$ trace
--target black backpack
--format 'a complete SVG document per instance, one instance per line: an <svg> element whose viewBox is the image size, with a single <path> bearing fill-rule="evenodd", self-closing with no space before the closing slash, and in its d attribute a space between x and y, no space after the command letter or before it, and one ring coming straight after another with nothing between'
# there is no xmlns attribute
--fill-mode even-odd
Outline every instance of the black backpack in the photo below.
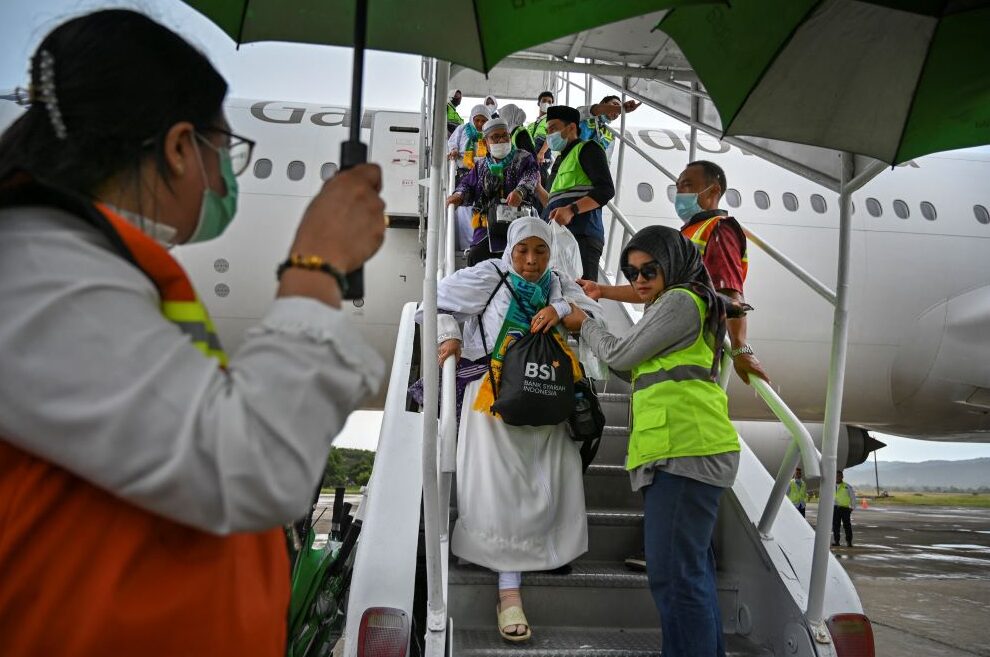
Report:
<svg viewBox="0 0 990 657"><path fill-rule="evenodd" d="M489 374L495 400L490 412L498 413L506 424L517 426L534 426L555 425L568 419L574 411L575 399L572 363L569 356L552 334L542 333L528 333L509 346L503 359L500 385L496 386L494 374L489 357ZM515 297L515 293L504 272L499 271L500 281L485 304L485 310L504 283ZM487 354L488 349L483 323L484 309L478 319L484 348Z"/></svg>

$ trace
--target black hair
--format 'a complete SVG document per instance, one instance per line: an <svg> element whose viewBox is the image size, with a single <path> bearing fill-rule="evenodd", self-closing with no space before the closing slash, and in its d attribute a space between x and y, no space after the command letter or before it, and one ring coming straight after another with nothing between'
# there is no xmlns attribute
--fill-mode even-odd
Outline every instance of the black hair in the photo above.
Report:
<svg viewBox="0 0 990 657"><path fill-rule="evenodd" d="M688 167L695 166L701 167L704 172L706 182L710 184L717 183L720 188L720 199L727 189L727 180L723 169L718 165L710 161L702 160L689 162Z"/></svg>
<svg viewBox="0 0 990 657"><path fill-rule="evenodd" d="M219 126L227 84L205 56L178 35L139 12L117 9L99 11L69 20L53 30L42 40L31 62L32 105L0 136L0 182L17 170L23 170L38 180L88 197L114 176L132 169L136 172L144 158L154 154L159 170L165 172L163 137L171 126L186 120L201 130ZM50 82L43 80L46 59ZM46 90L54 97L56 117Z"/></svg>
<svg viewBox="0 0 990 657"><path fill-rule="evenodd" d="M621 102L620 98L618 96L614 95L608 95L604 97L599 101L599 104L603 104L613 100L620 102Z"/></svg>
<svg viewBox="0 0 990 657"><path fill-rule="evenodd" d="M547 90L540 93L537 99L538 102L545 97L549 96L552 102L555 98L555 94L551 91Z"/></svg>

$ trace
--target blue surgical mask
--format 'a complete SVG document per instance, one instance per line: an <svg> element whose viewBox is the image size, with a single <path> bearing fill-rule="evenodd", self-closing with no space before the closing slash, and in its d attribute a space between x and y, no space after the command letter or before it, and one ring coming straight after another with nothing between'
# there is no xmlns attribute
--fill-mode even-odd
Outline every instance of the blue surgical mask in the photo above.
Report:
<svg viewBox="0 0 990 657"><path fill-rule="evenodd" d="M546 139L550 149L555 152L561 152L567 145L567 139L562 135L560 131L549 133Z"/></svg>
<svg viewBox="0 0 990 657"><path fill-rule="evenodd" d="M676 193L674 203L676 214L685 222L689 221L695 215L703 211L698 202L698 196L711 188L711 185L698 193Z"/></svg>
<svg viewBox="0 0 990 657"><path fill-rule="evenodd" d="M200 156L200 164L206 186L204 192L198 222L193 234L187 243L203 242L219 237L229 225L233 219L237 209L238 185L233 169L230 153L226 148L217 148L203 140L201 140L218 153L221 176L226 188L226 193L223 197L218 194L209 186L205 170Z"/></svg>

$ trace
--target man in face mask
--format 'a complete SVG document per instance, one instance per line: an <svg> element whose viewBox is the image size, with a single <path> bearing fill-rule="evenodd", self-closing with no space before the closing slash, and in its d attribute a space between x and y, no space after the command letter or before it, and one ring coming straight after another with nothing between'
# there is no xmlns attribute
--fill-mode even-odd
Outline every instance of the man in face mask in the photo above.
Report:
<svg viewBox="0 0 990 657"><path fill-rule="evenodd" d="M601 145L610 159L614 142L614 135L608 125L619 118L623 110L628 114L642 105L634 100L628 100L623 104L619 97L614 95L607 95L599 103L578 108L581 115L581 131L580 135L582 139L595 141Z"/></svg>
<svg viewBox="0 0 990 657"><path fill-rule="evenodd" d="M615 196L614 185L605 153L597 143L583 141L578 137L580 116L575 108L558 105L549 107L547 114L547 143L550 149L559 153L549 176L550 192L541 192L541 201L545 207L543 214L544 220L555 221L569 229L579 244L584 279L597 280L600 259L604 246L604 232L601 207Z"/></svg>
<svg viewBox="0 0 990 657"><path fill-rule="evenodd" d="M462 98L462 94L460 90L455 90L451 98L448 102L446 107L447 113L447 122L448 138L457 127L457 126L462 124L463 120L456 108L460 103Z"/></svg>
<svg viewBox="0 0 990 657"><path fill-rule="evenodd" d="M539 96L537 100L539 111L537 119L526 127L535 145L537 163L541 168L541 183L546 186L548 181L549 169L552 163L552 157L550 149L546 144L547 126L547 111L554 103L554 94L549 91L544 91Z"/></svg>
<svg viewBox="0 0 990 657"><path fill-rule="evenodd" d="M737 301L744 301L743 287L748 269L748 260L745 235L739 223L724 210L719 209L719 202L727 187L725 172L713 162L701 160L689 163L677 180L674 204L676 213L684 223L681 232L697 246L716 290ZM769 376L762 367L751 346L747 344L747 318L743 316L727 320L727 332L730 338L734 367L741 380L748 382L751 373L769 382ZM638 298L631 286L600 286L590 282L583 285L586 293L594 299L606 298L638 304Z"/></svg>
<svg viewBox="0 0 990 657"><path fill-rule="evenodd" d="M530 201L539 182L539 172L534 158L529 152L515 147L512 143L507 124L504 119L491 119L484 124L483 131L487 154L486 158L475 161L475 166L460 179L453 194L446 200L448 204L456 206L474 206L471 222L473 231L468 256L469 267L492 257L498 257L505 249L507 226L501 226L502 230L489 230L489 224L494 221L498 206L503 199L510 207L519 208L525 201Z"/></svg>

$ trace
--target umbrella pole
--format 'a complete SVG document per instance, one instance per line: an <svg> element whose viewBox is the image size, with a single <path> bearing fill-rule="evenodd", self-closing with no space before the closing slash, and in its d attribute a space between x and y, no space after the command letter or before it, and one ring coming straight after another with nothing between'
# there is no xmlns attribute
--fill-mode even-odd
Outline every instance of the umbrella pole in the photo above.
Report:
<svg viewBox="0 0 990 657"><path fill-rule="evenodd" d="M360 133L362 121L362 99L364 64L367 28L367 0L355 0L355 17L353 47L353 58L351 104L351 120L349 140L342 144L340 158L342 170L367 162L367 146L360 141ZM344 295L344 299L359 299L364 297L363 268L347 274L348 292Z"/></svg>

